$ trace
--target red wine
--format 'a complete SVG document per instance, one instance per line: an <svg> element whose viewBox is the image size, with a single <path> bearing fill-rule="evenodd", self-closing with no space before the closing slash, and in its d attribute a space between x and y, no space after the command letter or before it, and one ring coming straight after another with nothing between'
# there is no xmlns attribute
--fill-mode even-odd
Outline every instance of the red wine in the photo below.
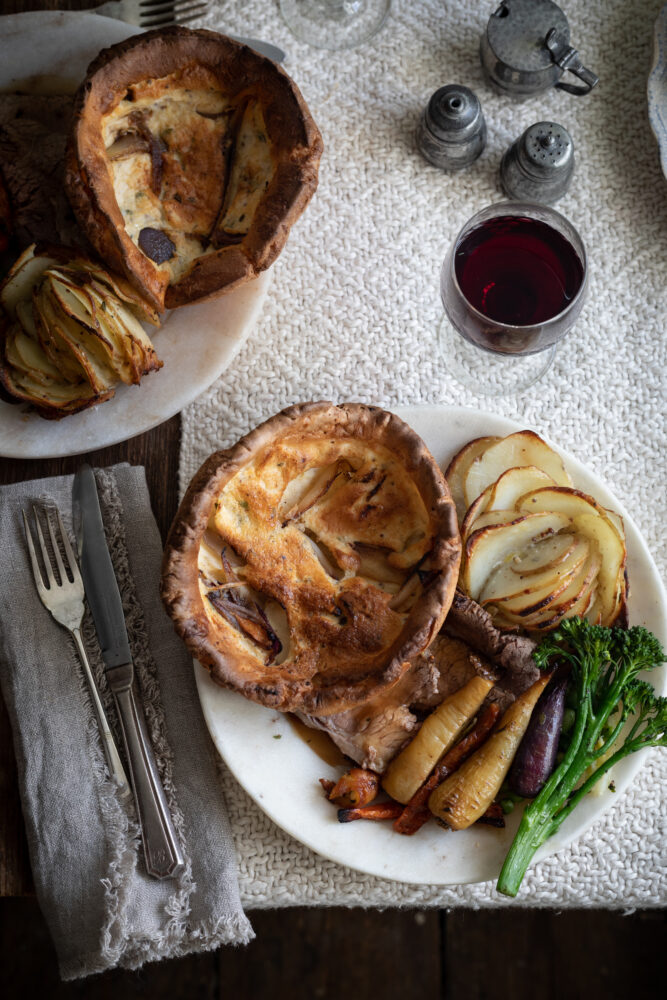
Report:
<svg viewBox="0 0 667 1000"><path fill-rule="evenodd" d="M455 251L455 274L462 293L472 306L491 320L504 325L519 326L535 326L545 323L566 309L581 287L584 275L583 263L570 242L554 228L539 220L518 216L500 216L484 223L467 234ZM492 346L492 331L487 329L488 347Z"/></svg>

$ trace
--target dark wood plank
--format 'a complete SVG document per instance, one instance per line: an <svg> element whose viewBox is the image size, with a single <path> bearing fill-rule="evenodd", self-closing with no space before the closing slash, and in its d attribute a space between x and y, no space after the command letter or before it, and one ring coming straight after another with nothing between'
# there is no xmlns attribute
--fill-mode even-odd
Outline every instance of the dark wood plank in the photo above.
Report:
<svg viewBox="0 0 667 1000"><path fill-rule="evenodd" d="M164 539L175 513L177 505L178 475L178 459L180 439L180 417L174 417L152 431L112 447L65 459L19 460L0 459L0 483L20 482L24 480L74 472L84 459L94 465L104 467L120 462L144 466L156 520ZM4 807L0 812L0 896L19 895L33 891L16 779L16 771L6 710L3 703L0 709L0 793Z"/></svg>
<svg viewBox="0 0 667 1000"><path fill-rule="evenodd" d="M48 1000L126 1000L130 998L165 998L169 1000L214 1000L218 995L218 954L214 952L147 965L135 972L119 970L67 983L60 982L55 953L45 921L34 899L0 899L0 962L2 969L2 993L5 1000L25 1000L33 997Z"/></svg>
<svg viewBox="0 0 667 1000"><path fill-rule="evenodd" d="M636 912L628 916L608 911L580 911L560 913L545 911L516 910L512 911L453 912L443 917L445 928L443 999L448 1000L496 1000L500 998L552 1000L611 1000L617 998L654 996L661 992L658 986L663 977L662 964L666 917L664 912Z"/></svg>
<svg viewBox="0 0 667 1000"><path fill-rule="evenodd" d="M259 911L249 914L257 937L246 949L220 949L220 1000L231 997L309 1000L346 997L385 1000L426 1000L440 996L440 931L437 911L420 911L300 908L286 911Z"/></svg>

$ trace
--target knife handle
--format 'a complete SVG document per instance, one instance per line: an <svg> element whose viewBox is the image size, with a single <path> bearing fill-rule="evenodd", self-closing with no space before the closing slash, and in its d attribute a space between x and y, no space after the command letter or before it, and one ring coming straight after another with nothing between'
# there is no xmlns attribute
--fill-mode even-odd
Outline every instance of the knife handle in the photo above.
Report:
<svg viewBox="0 0 667 1000"><path fill-rule="evenodd" d="M166 878L175 876L183 866L184 860L173 824L148 735L143 714L138 708L131 685L120 690L114 691L129 764L135 803L139 819L147 872L155 878Z"/></svg>

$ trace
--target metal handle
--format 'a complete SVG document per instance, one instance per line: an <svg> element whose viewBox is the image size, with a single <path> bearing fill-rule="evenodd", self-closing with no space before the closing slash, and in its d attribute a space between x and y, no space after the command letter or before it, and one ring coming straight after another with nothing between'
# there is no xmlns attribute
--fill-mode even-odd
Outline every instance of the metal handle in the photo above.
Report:
<svg viewBox="0 0 667 1000"><path fill-rule="evenodd" d="M576 85L560 81L555 84L556 88L577 96L581 96L590 92L599 83L599 78L595 73L583 66L577 50L568 44L564 37L553 27L546 36L545 43L551 54L554 61L564 72L568 71L583 81L583 86Z"/></svg>
<svg viewBox="0 0 667 1000"><path fill-rule="evenodd" d="M118 709L129 763L135 802L139 818L147 872L157 878L174 877L185 863L173 825L165 795L158 773L143 714L138 710L131 685L118 689L112 685ZM124 667L112 668L119 671Z"/></svg>
<svg viewBox="0 0 667 1000"><path fill-rule="evenodd" d="M117 782L119 794L124 798L130 794L131 789L103 708L88 659L79 628L69 629L75 641L81 662L83 666L94 708L97 716L103 749L111 777Z"/></svg>

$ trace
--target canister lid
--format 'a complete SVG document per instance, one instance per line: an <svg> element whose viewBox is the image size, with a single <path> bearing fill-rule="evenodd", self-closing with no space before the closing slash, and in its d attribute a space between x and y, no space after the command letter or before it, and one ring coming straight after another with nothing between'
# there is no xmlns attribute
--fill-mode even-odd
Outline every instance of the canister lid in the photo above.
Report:
<svg viewBox="0 0 667 1000"><path fill-rule="evenodd" d="M570 34L568 21L562 10L550 0L504 0L491 16L487 28L487 39L497 59L509 69L520 71L540 71L552 65L554 58L545 44L546 35L554 28L565 44L569 44Z"/></svg>

